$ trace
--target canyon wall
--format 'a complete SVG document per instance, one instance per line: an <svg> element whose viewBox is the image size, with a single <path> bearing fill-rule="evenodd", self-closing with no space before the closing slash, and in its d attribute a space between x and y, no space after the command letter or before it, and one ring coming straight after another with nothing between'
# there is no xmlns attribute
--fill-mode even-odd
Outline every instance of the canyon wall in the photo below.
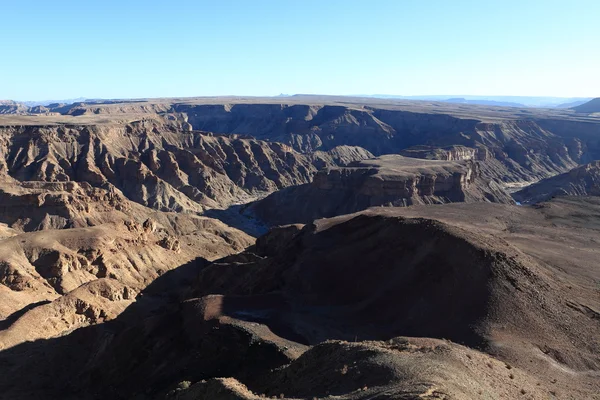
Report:
<svg viewBox="0 0 600 400"><path fill-rule="evenodd" d="M286 143L303 153L318 150L327 150L339 145L350 145L362 147L376 155L398 153L413 146L429 146L435 148L454 146L472 149L483 157L496 159L500 162L493 169L503 169L490 178L507 181L533 181L564 172L583 161L600 158L600 123L596 121L585 122L566 119L558 120L539 118L524 119L504 118L486 120L475 118L461 118L441 113L423 113L353 106L258 104L210 105L174 105L174 111L181 113L194 128L215 132L247 134L258 138Z"/></svg>
<svg viewBox="0 0 600 400"><path fill-rule="evenodd" d="M0 172L22 181L38 181L55 182L72 181L85 182L98 187L114 186L128 198L143 205L163 211L183 211L200 212L205 209L226 207L231 204L249 201L255 197L286 187L309 182L318 168L353 161L372 156L369 152L349 146L309 155L299 153L286 144L239 137L235 135L225 136L187 130L180 124L170 121L145 120L129 124L93 125L10 126L0 128Z"/></svg>
<svg viewBox="0 0 600 400"><path fill-rule="evenodd" d="M405 206L417 204L440 204L454 202L468 202L487 201L512 204L512 199L495 182L482 179L477 161L438 161L409 158L398 155L387 155L375 159L352 163L345 167L324 168L315 175L312 183L288 188L277 192L250 205L245 211L272 225L295 223L307 223L315 219L351 213L375 206Z"/></svg>
<svg viewBox="0 0 600 400"><path fill-rule="evenodd" d="M453 160L452 152L476 152L478 156L491 160L492 167L482 169L488 177L499 181L512 182L534 181L565 172L579 164L600 158L600 120L576 113L558 116L546 110L520 110L512 108L498 108L490 109L472 106L445 110L448 105L436 104L419 106L419 102L405 103L402 108L390 104L383 106L348 102L326 105L312 101L304 104L293 99L288 104L275 100L252 101L229 98L220 103L206 100L198 102L150 101L109 102L93 104L56 105L41 111L77 117L103 116L114 118L121 116L161 116L177 124L184 130L203 131L229 135L233 134L287 144L300 153L312 153L316 151L328 151L338 146L355 146L363 148L375 155L394 154L424 146L448 153ZM6 104L7 111L17 106ZM419 156L414 150L410 156ZM458 159L465 159L463 153Z"/></svg>

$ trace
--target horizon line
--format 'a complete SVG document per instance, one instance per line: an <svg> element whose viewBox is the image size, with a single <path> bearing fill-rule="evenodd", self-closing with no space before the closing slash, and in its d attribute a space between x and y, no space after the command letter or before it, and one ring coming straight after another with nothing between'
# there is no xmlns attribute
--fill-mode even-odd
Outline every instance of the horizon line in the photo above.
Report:
<svg viewBox="0 0 600 400"><path fill-rule="evenodd" d="M311 93L299 93L289 94L282 93L275 95L251 95L231 94L209 95L177 96L157 96L135 97L89 97L83 96L48 99L30 99L24 100L8 99L0 99L0 101L11 101L19 103L38 102L55 102L76 100L74 102L81 100L83 102L90 100L101 100L122 101L141 100L164 99L174 99L213 98L226 98L235 97L246 98L250 97L255 98L272 98L283 97L306 96L339 97L353 97L362 98L375 97L375 98L383 96L403 99L436 98L453 99L466 98L472 98L472 100L491 98L496 98L549 99L593 99L600 96L569 96L547 95L504 95L481 94L476 95L472 94L431 94L411 95L389 94L384 93L364 94L333 94Z"/></svg>

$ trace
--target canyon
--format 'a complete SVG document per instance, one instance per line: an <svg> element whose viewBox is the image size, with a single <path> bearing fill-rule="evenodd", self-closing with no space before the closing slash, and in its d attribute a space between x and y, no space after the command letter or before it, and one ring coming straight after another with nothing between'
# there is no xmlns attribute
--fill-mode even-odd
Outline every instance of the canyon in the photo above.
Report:
<svg viewBox="0 0 600 400"><path fill-rule="evenodd" d="M600 154L600 118L594 109L597 99L573 109L540 109L386 99L300 95L281 98L239 97L94 101L31 107L17 102L0 102L0 367L0 399L184 399L333 398L346 399L597 398L600 371L598 243L600 239L598 175Z"/></svg>

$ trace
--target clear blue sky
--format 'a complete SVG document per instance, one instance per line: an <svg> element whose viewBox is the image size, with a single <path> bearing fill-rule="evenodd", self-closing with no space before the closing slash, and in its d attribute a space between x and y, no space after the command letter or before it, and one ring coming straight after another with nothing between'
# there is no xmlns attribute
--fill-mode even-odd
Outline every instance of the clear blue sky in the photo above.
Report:
<svg viewBox="0 0 600 400"><path fill-rule="evenodd" d="M80 97L97 98L222 95L274 95L285 93L430 95L435 94L571 96L600 96L600 0L303 0L214 0L210 1L98 0L79 1L51 0L0 0L0 99L37 100Z"/></svg>

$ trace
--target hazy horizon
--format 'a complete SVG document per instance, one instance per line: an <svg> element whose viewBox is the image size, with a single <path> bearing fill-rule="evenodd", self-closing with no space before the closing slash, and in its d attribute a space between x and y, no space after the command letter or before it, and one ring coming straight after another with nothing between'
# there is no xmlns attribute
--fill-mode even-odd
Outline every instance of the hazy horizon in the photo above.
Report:
<svg viewBox="0 0 600 400"><path fill-rule="evenodd" d="M600 96L556 96L518 95L493 95L453 94L408 95L389 93L371 93L347 94L325 93L285 93L257 95L242 95L234 93L230 94L202 95L180 96L159 96L137 97L114 97L110 98L89 96L82 95L68 98L44 98L26 99L0 98L0 100L10 100L20 102L48 101L61 100L135 100L149 99L172 98L220 97L284 97L301 96L362 97L387 97L410 98L464 98L469 99L506 98L504 99L514 98L531 99L529 98L548 99L577 99L594 98Z"/></svg>
<svg viewBox="0 0 600 400"><path fill-rule="evenodd" d="M592 97L567 97L545 96L502 96L450 95L408 96L381 94L370 94L338 95L301 93L297 94L284 94L282 93L278 95L264 96L216 95L217 96L185 96L163 97L135 98L97 98L81 96L76 98L64 99L25 100L5 99L0 99L0 101L14 101L32 106L45 106L55 103L63 103L70 104L79 102L130 101L138 101L160 99L183 99L206 98L221 98L225 99L230 98L271 98L302 97L302 96L313 97L331 98L339 97L392 100L419 101L450 102L455 102L462 99L468 104L479 104L498 103L489 105L519 106L545 108L553 108L557 106L561 107L578 105L592 99Z"/></svg>
<svg viewBox="0 0 600 400"><path fill-rule="evenodd" d="M600 13L600 3L592 0L576 0L570 3L544 0L516 1L407 1L383 0L368 2L347 0L286 2L272 0L211 2L205 1L182 1L167 4L156 1L105 1L101 3L33 0L3 4L3 21L0 32L5 39L0 46L6 61L0 67L3 83L0 89L0 98L21 101L38 101L84 97L105 99L215 96L273 96L283 93L309 93L346 96L366 93L424 97L450 93L467 93L447 96L499 97L503 96L590 98L600 96L600 77L595 70L600 63L600 52L593 51L600 39L596 18Z"/></svg>

